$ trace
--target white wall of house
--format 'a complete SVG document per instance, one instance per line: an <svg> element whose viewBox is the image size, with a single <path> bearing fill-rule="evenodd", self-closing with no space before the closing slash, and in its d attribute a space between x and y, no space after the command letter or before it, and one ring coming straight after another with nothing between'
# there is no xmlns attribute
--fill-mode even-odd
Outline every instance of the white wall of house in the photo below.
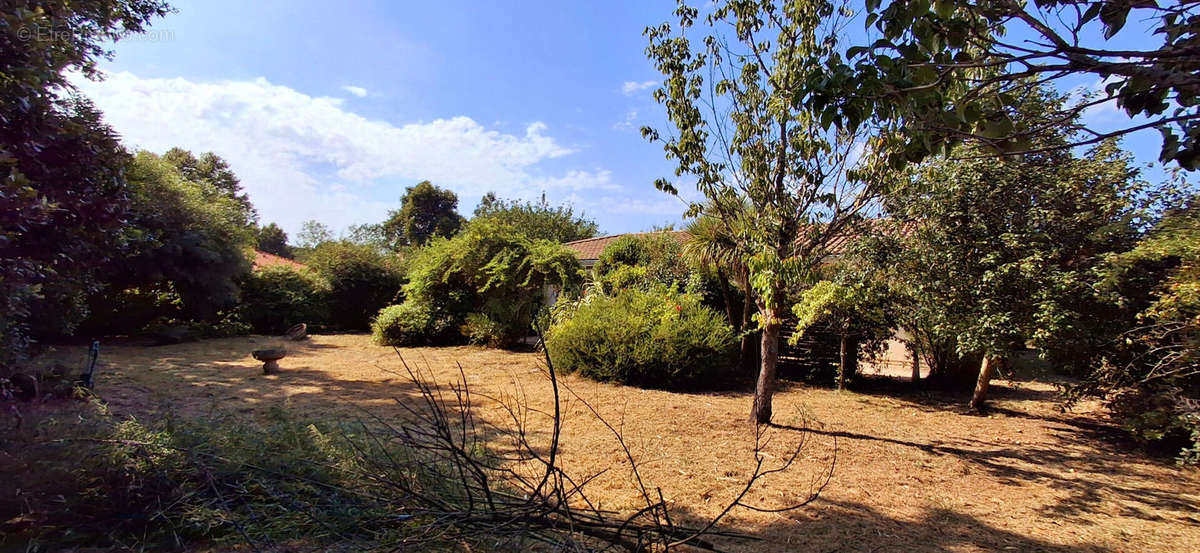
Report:
<svg viewBox="0 0 1200 553"><path fill-rule="evenodd" d="M912 357L904 341L910 337L902 331L898 331L896 335L887 341L883 352L875 358L860 362L860 372L867 375L875 375L910 378L912 373ZM922 378L928 375L928 367L922 362L921 371Z"/></svg>

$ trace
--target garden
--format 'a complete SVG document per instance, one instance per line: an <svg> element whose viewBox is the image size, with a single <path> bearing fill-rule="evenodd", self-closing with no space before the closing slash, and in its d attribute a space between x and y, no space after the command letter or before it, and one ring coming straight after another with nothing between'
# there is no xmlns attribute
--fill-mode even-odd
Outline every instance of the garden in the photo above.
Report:
<svg viewBox="0 0 1200 553"><path fill-rule="evenodd" d="M866 2L867 26L882 37L869 48L839 43L849 7L826 3L717 3L704 11L681 4L673 21L644 31L665 126L641 129L682 178L653 184L685 206L680 223L609 236L577 206L489 193L468 213L454 190L427 180L406 187L386 217L338 229L310 219L293 235L262 217L231 164L215 152L132 150L67 78L93 74L106 42L141 32L171 9L159 1L29 2L0 17L0 35L43 25L58 31L0 40L14 55L0 56L0 295L0 550L354 551L367 550L504 551L1200 551L1200 189L1195 182L1195 83L1153 82L1135 74L1105 92L1131 118L1159 117L1172 102L1177 116L1157 121L1169 174L1141 168L1116 134L1088 128L1086 109L1097 104L1026 73L1005 73L1003 41L980 68L962 32L1000 40L993 13L951 3ZM1117 33L1134 6L1108 3L1076 15L1078 24ZM1182 8L1159 13L1167 43L1196 34L1198 17ZM1125 65L1072 69L1109 79ZM728 55L731 42L755 55Z"/></svg>
<svg viewBox="0 0 1200 553"><path fill-rule="evenodd" d="M1200 542L1195 530L1197 475L1141 454L1105 419L1102 404L1091 400L1066 413L1059 411L1054 387L1042 381L998 381L989 417L963 416L957 409L967 395L910 390L885 382L849 393L790 381L779 390L774 441L765 452L776 459L805 438L804 457L787 472L772 477L747 500L752 506L775 509L803 496L836 458L834 476L816 501L798 511L777 514L740 510L720 528L750 534L759 539L719 541L725 551L865 550L894 548L923 552L976 551L1193 551ZM274 339L266 336L235 337L159 347L113 346L104 354L107 361L97 390L118 420L130 418L158 430L155 421L173 420L159 432L194 432L186 436L157 435L175 445L195 446L201 435L185 421L210 421L245 443L250 437L271 441L245 450L226 446L239 462L257 464L274 455L288 455L273 462L292 470L329 457L307 444L312 422L336 443L338 433L379 418L394 422L408 414L396 401L413 401L415 394L393 349L375 345L366 334L317 335L293 347L279 375L265 376L246 352ZM601 507L625 512L645 506L625 466L621 447L583 401L620 427L647 484L659 488L683 522L708 519L740 492L744 477L754 468L753 437L744 423L748 392L676 392L628 387L565 374L561 457L566 471L576 476L603 473L589 484L589 497ZM464 346L402 348L400 354L441 384L465 381L476 396L521 397L532 410L548 411L555 401L539 353ZM203 521L225 545L245 542L228 521L241 521L262 549L272 542L298 550L326 550L340 543L362 548L369 539L350 530L371 518L363 514L316 522L295 511L289 527L272 533L260 526L280 510L278 498L250 504L226 518L216 506ZM47 529L63 523L83 529L85 522L113 524L103 505L71 511L68 520L39 521ZM507 412L497 403L479 400L479 428L510 425ZM321 523L355 539L317 545L280 537L287 530L315 536L332 532ZM532 440L549 443L549 418L530 415ZM67 470L84 471L77 444L58 452ZM246 435L248 423L274 429L272 436ZM196 514L181 508L168 516L174 525ZM126 535L144 530L129 516L122 518ZM27 498L32 506L55 505L49 495ZM75 352L62 349L54 353L70 360ZM137 440L145 436L121 434L120 439Z"/></svg>

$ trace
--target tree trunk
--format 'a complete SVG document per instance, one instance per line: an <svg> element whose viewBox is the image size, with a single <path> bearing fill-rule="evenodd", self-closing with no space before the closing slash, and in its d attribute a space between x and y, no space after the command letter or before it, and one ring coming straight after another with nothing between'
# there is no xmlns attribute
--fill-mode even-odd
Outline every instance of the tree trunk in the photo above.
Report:
<svg viewBox="0 0 1200 553"><path fill-rule="evenodd" d="M734 299L731 291L724 271L718 269L716 275L726 310L726 314L729 324L736 330L741 330L740 323L737 317L736 308L734 304Z"/></svg>
<svg viewBox="0 0 1200 553"><path fill-rule="evenodd" d="M909 344L909 351L912 357L912 373L911 382L915 385L919 384L920 380L920 353L919 346L914 336L914 341Z"/></svg>
<svg viewBox="0 0 1200 553"><path fill-rule="evenodd" d="M848 361L849 334L843 331L840 335L840 354L837 375L837 388L840 392L845 389Z"/></svg>
<svg viewBox="0 0 1200 553"><path fill-rule="evenodd" d="M770 308L762 311L761 350L761 364L756 386L751 421L760 424L766 424L770 422L772 414L772 397L775 389L776 371L779 352L779 338L781 326L774 309Z"/></svg>
<svg viewBox="0 0 1200 553"><path fill-rule="evenodd" d="M986 401L986 397L993 375L1000 360L992 355L984 354L977 382L974 391L973 396L969 404L969 408L977 411L981 411Z"/></svg>
<svg viewBox="0 0 1200 553"><path fill-rule="evenodd" d="M743 326L745 330L741 340L739 365L745 374L752 374L753 370L759 365L758 350L758 344L756 340L755 332L750 330L748 326Z"/></svg>
<svg viewBox="0 0 1200 553"><path fill-rule="evenodd" d="M744 294L741 328L744 334L741 339L740 364L746 375L750 374L760 363L754 333L749 330L752 326L754 310L748 278L743 269L740 280Z"/></svg>

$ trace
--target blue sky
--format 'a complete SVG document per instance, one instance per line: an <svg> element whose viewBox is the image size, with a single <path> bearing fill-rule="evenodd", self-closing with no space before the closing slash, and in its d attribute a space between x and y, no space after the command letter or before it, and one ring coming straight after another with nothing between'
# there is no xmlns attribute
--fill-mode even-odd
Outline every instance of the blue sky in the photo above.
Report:
<svg viewBox="0 0 1200 553"><path fill-rule="evenodd" d="M679 220L684 204L654 189L652 180L673 175L660 147L643 141L637 129L643 124L662 126L662 112L649 95L658 76L644 55L643 27L670 19L674 2L353 2L176 0L177 13L156 22L148 35L130 38L116 45L114 61L102 64L108 79L81 85L129 145L161 152L173 146L217 153L230 161L266 222L277 222L294 235L303 220L317 219L339 230L356 223L378 222L397 204L404 187L425 179L458 192L461 212L469 215L483 192L494 191L503 197L534 198L544 192L552 203L569 202L599 222L603 233L629 232ZM1144 163L1157 158L1158 134L1150 131L1126 141ZM1114 109L1098 109L1090 116L1099 121L1120 121Z"/></svg>
<svg viewBox="0 0 1200 553"><path fill-rule="evenodd" d="M427 178L460 194L460 211L469 214L485 191L493 190L503 197L535 198L544 191L551 202L569 202L599 222L603 232L627 232L679 220L682 203L652 188L653 179L672 175L659 147L644 142L637 128L658 113L649 89L624 86L657 79L644 54L643 26L669 18L672 4L651 2L562 4L550 2L350 2L342 3L289 1L235 2L178 0L176 13L156 22L150 34L118 43L104 83L83 85L128 144L160 152L175 144L195 150L212 150L231 161L266 222L277 221L293 234L305 219L318 219L336 228L380 220L397 202L405 187Z"/></svg>

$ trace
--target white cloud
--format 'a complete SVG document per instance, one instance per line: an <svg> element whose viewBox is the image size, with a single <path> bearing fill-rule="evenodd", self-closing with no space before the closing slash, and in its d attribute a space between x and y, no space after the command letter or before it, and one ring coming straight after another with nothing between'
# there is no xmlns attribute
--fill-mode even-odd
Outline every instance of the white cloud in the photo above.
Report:
<svg viewBox="0 0 1200 553"><path fill-rule="evenodd" d="M613 125L613 128L617 130L628 130L632 128L634 123L638 117L638 110L629 110L626 114L623 120L618 122Z"/></svg>
<svg viewBox="0 0 1200 553"><path fill-rule="evenodd" d="M693 194L691 189L681 189L680 197L660 192L647 184L643 193L636 195L617 195L605 194L587 198L574 194L566 198L569 203L590 213L598 210L610 214L635 215L652 216L656 219L667 219L682 220L682 215L688 209L688 200L697 201L691 196L701 196L697 193Z"/></svg>
<svg viewBox="0 0 1200 553"><path fill-rule="evenodd" d="M1084 109L1081 114L1084 124L1106 126L1126 119L1119 108L1115 97L1110 98L1107 89L1108 85L1118 81L1115 76L1097 78L1093 83L1077 86L1069 91L1067 100L1069 104L1075 105L1105 100Z"/></svg>
<svg viewBox="0 0 1200 553"><path fill-rule="evenodd" d="M99 83L75 78L80 90L92 99L129 146L161 152L175 145L196 151L214 151L229 161L265 220L277 222L290 232L298 231L301 221L316 218L335 228L381 220L402 193L403 188L425 178L457 192L463 204L491 189L510 197L532 198L543 191L565 194L584 190L616 188L608 171L575 169L553 174L540 170L539 163L575 152L546 134L547 125L534 121L521 133L508 134L489 129L464 116L398 125L366 118L346 110L341 99L311 96L260 78L252 81L195 82L184 79L150 79L125 72L112 74Z"/></svg>
<svg viewBox="0 0 1200 553"><path fill-rule="evenodd" d="M655 86L660 83L653 80L639 82L635 81L628 81L623 83L622 90L623 94L627 96L631 96L643 90L645 90Z"/></svg>
<svg viewBox="0 0 1200 553"><path fill-rule="evenodd" d="M687 204L676 198L664 195L657 197L626 197L622 198L612 197L606 197L601 200L601 204L615 206L610 211L617 213L641 215L652 215L678 219L682 217L683 212L687 209Z"/></svg>
<svg viewBox="0 0 1200 553"><path fill-rule="evenodd" d="M341 88L345 91L351 94L360 98L367 96L368 92L365 88L356 86L346 85Z"/></svg>

